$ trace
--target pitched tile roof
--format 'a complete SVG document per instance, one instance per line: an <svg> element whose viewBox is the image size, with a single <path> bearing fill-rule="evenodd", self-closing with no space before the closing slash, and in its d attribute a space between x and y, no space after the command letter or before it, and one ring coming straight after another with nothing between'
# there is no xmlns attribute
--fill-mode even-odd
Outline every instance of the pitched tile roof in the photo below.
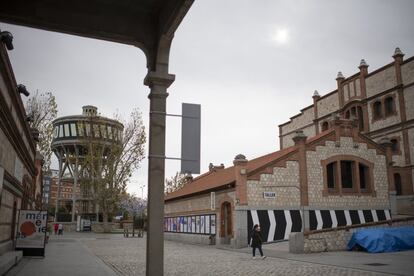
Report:
<svg viewBox="0 0 414 276"><path fill-rule="evenodd" d="M206 173L194 178L192 182L187 184L182 188L165 196L165 200L168 201L174 199L183 197L202 192L207 192L208 190L212 190L235 182L235 175L234 166L223 169L217 169ZM265 155L248 161L247 166L247 171L253 171L262 167L271 162L283 157L296 150L297 149L296 145L288 148Z"/></svg>

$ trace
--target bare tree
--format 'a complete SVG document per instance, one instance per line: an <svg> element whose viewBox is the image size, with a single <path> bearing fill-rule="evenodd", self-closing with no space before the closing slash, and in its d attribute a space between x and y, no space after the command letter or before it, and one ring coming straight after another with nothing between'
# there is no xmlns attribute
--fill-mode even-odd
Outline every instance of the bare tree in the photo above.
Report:
<svg viewBox="0 0 414 276"><path fill-rule="evenodd" d="M175 175L165 180L165 194L167 194L171 193L180 189L185 185L187 181L186 182L185 174L183 174L179 172L178 171Z"/></svg>
<svg viewBox="0 0 414 276"><path fill-rule="evenodd" d="M108 216L115 211L119 204L121 199L121 195L125 192L126 186L132 174L139 166L144 157L146 137L141 113L136 108L131 114L129 120L124 122L124 127L122 139L116 143L96 143L93 139L89 139L85 149L85 160L82 185L87 185L91 196L94 202L98 204L103 216L105 232L107 229Z"/></svg>
<svg viewBox="0 0 414 276"><path fill-rule="evenodd" d="M27 100L25 108L28 115L29 121L29 126L38 130L39 132L39 141L37 144L37 150L44 156L44 161L43 170L47 171L50 169L52 152L51 147L51 142L53 138L53 127L52 122L57 116L57 105L55 97L51 92L41 93L37 91Z"/></svg>

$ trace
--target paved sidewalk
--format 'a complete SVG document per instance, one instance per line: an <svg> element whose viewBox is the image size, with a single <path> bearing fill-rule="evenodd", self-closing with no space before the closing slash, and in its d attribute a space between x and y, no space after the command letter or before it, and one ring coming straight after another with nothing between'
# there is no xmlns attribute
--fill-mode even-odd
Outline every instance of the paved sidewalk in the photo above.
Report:
<svg viewBox="0 0 414 276"><path fill-rule="evenodd" d="M40 276L51 275L55 276L64 275L84 275L90 276L94 275L105 276L114 276L117 274L100 259L93 254L89 249L76 239L70 238L63 236L58 237L52 236L46 247L46 258L34 257L24 257L22 261L6 275L33 276Z"/></svg>
<svg viewBox="0 0 414 276"><path fill-rule="evenodd" d="M281 242L277 243L265 244L262 249L266 255L270 257L302 262L346 268L355 269L366 271L396 275L414 275L414 250L388 253L381 253L375 254L364 252L349 251L329 252L306 254L293 254L289 253L289 246L288 242ZM250 254L252 248L234 249L223 247L220 249L242 252Z"/></svg>

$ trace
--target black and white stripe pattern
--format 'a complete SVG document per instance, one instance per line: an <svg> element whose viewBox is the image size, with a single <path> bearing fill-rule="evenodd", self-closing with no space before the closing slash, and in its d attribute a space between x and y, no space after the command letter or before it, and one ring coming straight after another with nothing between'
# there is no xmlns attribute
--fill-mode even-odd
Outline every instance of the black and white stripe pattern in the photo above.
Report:
<svg viewBox="0 0 414 276"><path fill-rule="evenodd" d="M330 228L334 228L342 226L346 226L382 221L391 219L389 210L309 210L309 222L310 230L317 230Z"/></svg>
<svg viewBox="0 0 414 276"><path fill-rule="evenodd" d="M291 232L301 232L302 226L301 212L298 210L248 210L248 240L250 240L250 236L252 228L255 224L259 224L261 227L261 232L262 236L265 241L270 242L280 240L288 240Z"/></svg>
<svg viewBox="0 0 414 276"><path fill-rule="evenodd" d="M248 241L250 241L250 236L253 225L258 224L261 226L261 230L262 236L266 242L269 242L281 240L288 240L291 232L302 232L302 216L301 211L297 210L248 210ZM316 230L334 228L342 226L346 226L389 220L391 219L390 210L309 210L309 224L310 230Z"/></svg>

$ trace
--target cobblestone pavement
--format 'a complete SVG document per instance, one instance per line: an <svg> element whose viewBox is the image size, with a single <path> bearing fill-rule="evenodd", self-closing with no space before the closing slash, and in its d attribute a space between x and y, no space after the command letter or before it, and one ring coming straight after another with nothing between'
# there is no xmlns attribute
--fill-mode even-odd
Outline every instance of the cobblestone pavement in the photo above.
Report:
<svg viewBox="0 0 414 276"><path fill-rule="evenodd" d="M267 257L265 260L260 259L252 260L249 254L225 250L217 249L211 246L204 246L185 244L169 241L165 241L165 264L164 271L165 275L212 275L216 276L221 275L387 275L379 273L320 264ZM108 265L114 269L119 275L145 275L145 239L132 238L124 239L107 239L87 239L81 240L85 245Z"/></svg>

